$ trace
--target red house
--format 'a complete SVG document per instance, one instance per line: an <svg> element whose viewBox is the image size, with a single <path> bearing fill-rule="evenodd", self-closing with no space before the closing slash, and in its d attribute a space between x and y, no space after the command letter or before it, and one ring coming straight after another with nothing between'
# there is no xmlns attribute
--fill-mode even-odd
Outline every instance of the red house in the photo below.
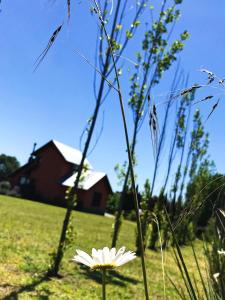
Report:
<svg viewBox="0 0 225 300"><path fill-rule="evenodd" d="M28 163L18 169L10 175L9 180L12 186L12 187L19 186L22 196L31 199L39 200L43 202L65 207L66 206L65 193L68 187L72 187L76 177L78 167L82 157L82 153L78 150L57 141L52 140L32 153ZM88 169L85 173L84 177L81 181L77 195L77 209L101 214L105 212L107 199L112 190L106 173L94 171L88 160L85 160L85 165L87 165Z"/></svg>

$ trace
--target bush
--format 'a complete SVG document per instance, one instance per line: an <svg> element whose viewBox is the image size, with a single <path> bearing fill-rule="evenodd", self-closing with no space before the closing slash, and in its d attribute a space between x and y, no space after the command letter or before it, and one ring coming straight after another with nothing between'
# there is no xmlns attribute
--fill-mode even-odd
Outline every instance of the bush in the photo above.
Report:
<svg viewBox="0 0 225 300"><path fill-rule="evenodd" d="M106 210L108 213L115 214L118 208L119 201L120 197L120 193L116 192L117 193L114 193L110 195L109 196L108 200L107 201L107 206Z"/></svg>
<svg viewBox="0 0 225 300"><path fill-rule="evenodd" d="M12 188L7 194L8 195L14 197L21 197L20 191L20 187L18 186L16 186Z"/></svg>
<svg viewBox="0 0 225 300"><path fill-rule="evenodd" d="M0 194L2 194L7 195L9 192L11 188L11 186L9 182L7 181L1 181L0 184Z"/></svg>
<svg viewBox="0 0 225 300"><path fill-rule="evenodd" d="M135 221L136 221L136 214L135 210L132 210L128 211L124 211L124 217L126 220Z"/></svg>

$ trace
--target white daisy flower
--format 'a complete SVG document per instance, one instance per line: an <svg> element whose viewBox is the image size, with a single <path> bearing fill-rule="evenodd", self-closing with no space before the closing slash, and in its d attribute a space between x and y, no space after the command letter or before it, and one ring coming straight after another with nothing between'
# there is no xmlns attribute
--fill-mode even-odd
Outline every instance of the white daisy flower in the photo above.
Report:
<svg viewBox="0 0 225 300"><path fill-rule="evenodd" d="M225 251L222 249L220 250L218 250L218 254L221 255L225 255Z"/></svg>
<svg viewBox="0 0 225 300"><path fill-rule="evenodd" d="M81 263L89 267L93 270L98 269L112 269L122 265L136 258L136 254L134 252L130 251L125 252L125 247L121 247L116 253L116 248L109 249L108 247L104 247L103 249L96 250L94 247L92 250L92 254L91 256L89 255L85 252L81 250L76 250L77 254L77 255L74 256L73 260L79 263Z"/></svg>

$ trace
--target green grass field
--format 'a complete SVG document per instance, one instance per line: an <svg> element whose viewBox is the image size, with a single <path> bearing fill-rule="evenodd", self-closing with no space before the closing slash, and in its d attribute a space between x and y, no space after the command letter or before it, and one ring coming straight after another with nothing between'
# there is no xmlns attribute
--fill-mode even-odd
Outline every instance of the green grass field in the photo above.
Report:
<svg viewBox="0 0 225 300"><path fill-rule="evenodd" d="M75 230L74 245L66 251L61 271L61 277L47 280L43 276L48 267L50 260L50 255L56 248L64 215L65 209L20 199L3 196L0 197L0 299L7 299L101 299L101 274L96 271L91 271L71 261L76 248L91 252L91 247L100 248L110 245L113 219L90 214L77 212L73 212L73 223ZM109 276L109 281L107 285L107 299L144 299L140 261L139 258L119 268ZM163 299L163 281L160 252L155 252L147 250L146 255L150 299ZM118 247L124 245L130 250L135 250L134 244L135 240L135 223L124 221L121 231ZM173 258L172 250L165 251L165 271L178 285L182 285L182 280ZM191 274L197 273L190 247L184 247L183 252ZM179 299L168 279L166 279L166 299ZM202 268L204 265L201 243L195 244Z"/></svg>

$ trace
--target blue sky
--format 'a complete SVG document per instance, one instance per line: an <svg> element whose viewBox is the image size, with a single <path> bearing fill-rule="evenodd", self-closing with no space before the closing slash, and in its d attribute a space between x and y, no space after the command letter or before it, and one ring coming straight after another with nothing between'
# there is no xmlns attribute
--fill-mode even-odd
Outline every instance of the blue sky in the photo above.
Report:
<svg viewBox="0 0 225 300"><path fill-rule="evenodd" d="M96 34L96 20L89 12L90 1L72 1L72 8L70 24L66 24L66 1L29 0L14 0L13 4L8 1L2 1L2 11L0 15L0 43L1 47L0 82L0 134L1 138L0 147L0 152L16 156L22 164L26 162L35 141L39 147L53 138L69 145L79 148L79 141L81 133L94 108L94 102L92 82L93 78L93 70L74 50L79 50L89 59L93 62ZM225 2L221 0L212 1L208 0L186 0L181 6L182 16L174 32L174 36L186 29L190 32L190 37L180 57L182 69L189 74L191 83L204 81L204 77L198 70L203 67L211 70L220 76L225 78L225 58L224 54L225 38L224 34L225 22ZM112 92L102 107L93 141L94 144L104 118L104 130L96 147L88 158L97 171L105 171L108 175L114 190L118 188L114 167L117 162L122 164L126 157L124 136L121 130L122 125L117 96ZM219 107L213 116L205 125L206 129L210 134L210 142L209 153L216 164L218 171L225 172L225 146L223 132L225 128L224 116L225 106L222 96ZM139 163L137 168L138 176L140 187L146 178L151 178L152 174L153 158L149 129L146 121L138 137L137 158ZM54 30L64 20L64 27L57 40L37 72L33 73L33 65L35 60L45 47L50 36ZM174 69L173 67L164 77L160 85L153 92L155 99L159 102L164 100L169 91ZM130 66L126 64L124 70L124 74L121 80L124 98L128 100L129 85L126 80L129 76L128 70ZM141 37L141 31L139 31L137 40L133 41L129 47L126 54L129 58L134 59L134 54L139 48L138 41ZM200 107L205 117L211 108L210 103ZM126 108L129 126L131 131L132 119L130 111ZM159 176L157 185L163 179ZM166 158L162 157L161 166ZM215 94L221 93L216 89Z"/></svg>

